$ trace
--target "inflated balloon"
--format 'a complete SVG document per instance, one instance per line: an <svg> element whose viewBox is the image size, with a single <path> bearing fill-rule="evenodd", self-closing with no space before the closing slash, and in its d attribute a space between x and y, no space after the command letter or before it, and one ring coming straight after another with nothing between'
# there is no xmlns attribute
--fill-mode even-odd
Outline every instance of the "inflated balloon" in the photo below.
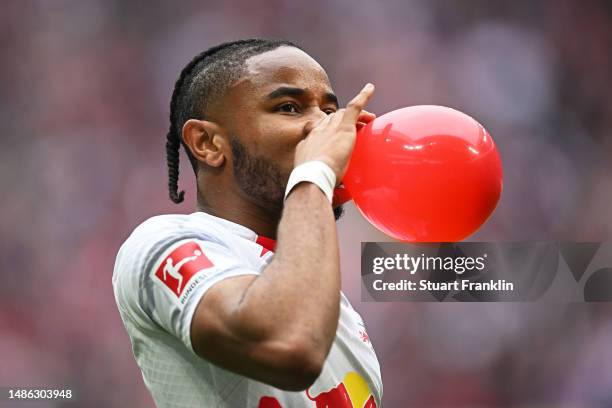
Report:
<svg viewBox="0 0 612 408"><path fill-rule="evenodd" d="M489 217L497 205L502 189L502 170L500 157L493 140L484 127L468 115L447 107L426 105L409 107L393 111L377 118L358 131L356 144L343 182L361 213L375 226L383 232L399 240L425 242L439 241L452 242L461 240L476 231Z"/></svg>

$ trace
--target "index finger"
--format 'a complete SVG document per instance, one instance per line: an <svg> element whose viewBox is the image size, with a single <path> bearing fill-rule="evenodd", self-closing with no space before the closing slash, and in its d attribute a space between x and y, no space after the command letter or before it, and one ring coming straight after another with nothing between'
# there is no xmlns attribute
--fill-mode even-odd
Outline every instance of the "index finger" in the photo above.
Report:
<svg viewBox="0 0 612 408"><path fill-rule="evenodd" d="M374 91L374 85L368 82L364 87L347 105L344 116L343 117L343 121L350 121L351 125L355 124L360 114L367 104L372 95Z"/></svg>

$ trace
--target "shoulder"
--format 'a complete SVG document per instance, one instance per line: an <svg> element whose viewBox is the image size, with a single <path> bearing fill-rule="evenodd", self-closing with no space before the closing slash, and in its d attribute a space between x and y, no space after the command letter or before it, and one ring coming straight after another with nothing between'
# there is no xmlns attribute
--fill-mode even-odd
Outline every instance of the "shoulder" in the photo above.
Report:
<svg viewBox="0 0 612 408"><path fill-rule="evenodd" d="M133 238L137 239L186 235L199 236L210 238L220 237L223 233L223 227L206 217L201 217L194 214L166 214L152 217L146 220L136 227L126 242Z"/></svg>
<svg viewBox="0 0 612 408"><path fill-rule="evenodd" d="M142 255L146 253L156 252L165 248L181 240L192 239L220 243L222 244L227 238L227 234L222 227L203 217L197 217L192 214L188 215L182 214L168 214L166 215L160 215L149 218L136 227L120 248L118 254L118 260L120 260L129 253Z"/></svg>
<svg viewBox="0 0 612 408"><path fill-rule="evenodd" d="M228 235L222 226L205 217L179 214L170 214L151 217L137 226L119 248L115 261L113 276L113 285L117 286L120 282L122 286L138 288L144 281L141 275L151 271L164 254L179 246L184 242L191 241L205 242L225 247L228 246Z"/></svg>
<svg viewBox="0 0 612 408"><path fill-rule="evenodd" d="M217 282L228 277L257 273L245 265L235 251L231 249L234 239L231 231L226 228L223 223L211 216L199 214L190 215L165 215L152 217L136 227L120 248L116 258L112 281L115 298L123 319L133 322L140 326L151 328L150 321L154 323L165 331L173 334L189 344L189 323L198 301L209 288Z"/></svg>

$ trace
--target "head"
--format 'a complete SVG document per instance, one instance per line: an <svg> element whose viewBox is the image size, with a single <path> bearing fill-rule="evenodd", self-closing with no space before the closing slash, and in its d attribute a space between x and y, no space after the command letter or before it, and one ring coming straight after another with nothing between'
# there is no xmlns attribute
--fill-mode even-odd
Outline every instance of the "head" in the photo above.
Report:
<svg viewBox="0 0 612 408"><path fill-rule="evenodd" d="M194 170L198 185L198 199L206 202L211 195L230 194L237 196L273 216L282 212L284 190L290 173L294 166L295 147L318 121L339 108L326 73L316 61L296 45L287 41L250 39L227 43L208 49L195 57L182 71L175 85L170 108L170 125L166 147L169 176L169 192L171 200L177 204L184 200L184 191L178 192L179 148L183 146ZM337 220L342 212L342 207L334 209Z"/></svg>

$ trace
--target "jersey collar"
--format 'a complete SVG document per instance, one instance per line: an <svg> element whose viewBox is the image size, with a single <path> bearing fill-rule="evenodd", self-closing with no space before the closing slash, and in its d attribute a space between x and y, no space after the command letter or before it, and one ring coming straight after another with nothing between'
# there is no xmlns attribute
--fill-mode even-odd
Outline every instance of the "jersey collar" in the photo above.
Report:
<svg viewBox="0 0 612 408"><path fill-rule="evenodd" d="M202 211L199 211L191 214L200 217L208 218L219 224L220 224L237 235L247 239L253 241L262 246L265 250L263 253L270 251L274 252L276 244L276 240L263 236L259 236L257 233L246 227L223 218L218 217Z"/></svg>
<svg viewBox="0 0 612 408"><path fill-rule="evenodd" d="M270 251L274 252L275 251L276 241L270 238L262 236L257 236L256 241L257 243L267 250Z"/></svg>

